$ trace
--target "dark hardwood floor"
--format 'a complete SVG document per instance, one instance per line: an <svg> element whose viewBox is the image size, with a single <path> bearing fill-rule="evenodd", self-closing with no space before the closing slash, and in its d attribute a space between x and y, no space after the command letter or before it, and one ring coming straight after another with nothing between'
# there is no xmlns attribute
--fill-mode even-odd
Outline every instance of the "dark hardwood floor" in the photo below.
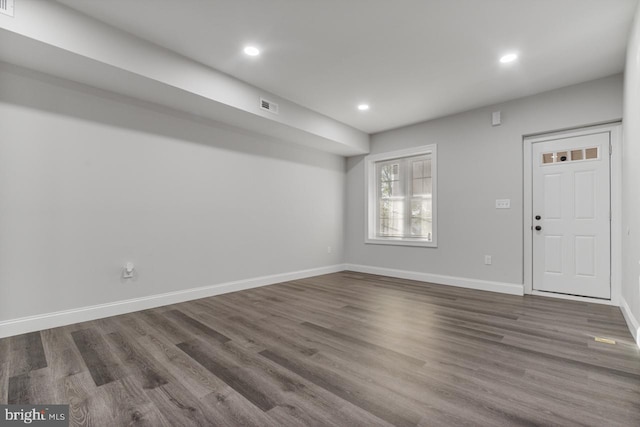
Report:
<svg viewBox="0 0 640 427"><path fill-rule="evenodd" d="M124 425L176 426L374 426L551 425L640 426L640 354L618 308L532 296L518 297L349 272L342 272L27 334L0 340L0 403L70 404L71 425L119 426ZM615 344L596 342L595 336L616 340Z"/></svg>

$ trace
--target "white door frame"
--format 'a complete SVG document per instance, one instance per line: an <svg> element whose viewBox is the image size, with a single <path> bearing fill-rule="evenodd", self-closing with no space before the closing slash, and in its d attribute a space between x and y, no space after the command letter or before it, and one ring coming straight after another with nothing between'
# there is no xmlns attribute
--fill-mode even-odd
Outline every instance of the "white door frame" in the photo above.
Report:
<svg viewBox="0 0 640 427"><path fill-rule="evenodd" d="M621 172L622 126L620 121L615 122L541 134L523 136L523 194L524 290L525 294L529 294L619 306L621 291L621 242L622 238L621 223ZM611 145L612 153L610 158L611 212L611 300L557 294L533 290L532 285L533 277L532 224L533 205L532 182L532 144L539 142L591 134L594 130L601 131L609 131L611 135Z"/></svg>

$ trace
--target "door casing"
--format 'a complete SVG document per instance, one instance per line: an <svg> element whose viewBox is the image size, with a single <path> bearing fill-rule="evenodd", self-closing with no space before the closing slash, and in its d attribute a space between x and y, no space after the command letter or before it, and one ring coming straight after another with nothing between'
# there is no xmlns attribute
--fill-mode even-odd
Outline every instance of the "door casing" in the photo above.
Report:
<svg viewBox="0 0 640 427"><path fill-rule="evenodd" d="M573 300L593 302L603 304L619 306L621 287L621 240L622 236L621 223L621 161L622 139L622 126L620 121L558 131L523 136L523 240L524 274L523 281L525 294L531 294ZM610 157L611 189L611 300L604 300L595 298L566 295L543 292L533 290L533 251L532 228L533 224L532 163L532 145L539 142L576 136L587 135L596 131L609 131L611 135L611 146L612 152Z"/></svg>

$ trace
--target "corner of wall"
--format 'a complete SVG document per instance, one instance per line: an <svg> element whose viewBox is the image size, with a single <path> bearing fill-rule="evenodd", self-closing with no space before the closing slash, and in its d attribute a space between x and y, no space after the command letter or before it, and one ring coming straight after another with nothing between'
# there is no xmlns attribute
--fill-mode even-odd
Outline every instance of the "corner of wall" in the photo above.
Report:
<svg viewBox="0 0 640 427"><path fill-rule="evenodd" d="M640 98L640 4L636 10L633 26L629 36L625 69L624 95L623 143L622 212L623 216L622 231L623 238L622 247L622 293L620 307L637 344L640 348L640 269L638 260L640 259L640 184L640 170L636 167L640 159Z"/></svg>
<svg viewBox="0 0 640 427"><path fill-rule="evenodd" d="M624 298L621 298L620 305L621 310L627 324L636 344L640 349L640 320L636 319L631 310L627 302Z"/></svg>

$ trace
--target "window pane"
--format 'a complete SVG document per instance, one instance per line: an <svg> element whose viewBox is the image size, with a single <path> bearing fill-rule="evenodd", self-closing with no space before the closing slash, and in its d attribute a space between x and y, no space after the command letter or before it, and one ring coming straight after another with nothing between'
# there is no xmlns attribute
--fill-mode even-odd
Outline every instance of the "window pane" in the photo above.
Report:
<svg viewBox="0 0 640 427"><path fill-rule="evenodd" d="M412 185L412 196L419 196L426 197L432 194L432 178L421 178L419 179L414 179Z"/></svg>
<svg viewBox="0 0 640 427"><path fill-rule="evenodd" d="M424 179L424 194L427 195L431 195L432 193L432 178L429 177Z"/></svg>
<svg viewBox="0 0 640 427"><path fill-rule="evenodd" d="M429 179L432 175L431 174L431 159L426 159L424 162L424 172L423 176L425 177L429 177Z"/></svg>
<svg viewBox="0 0 640 427"><path fill-rule="evenodd" d="M390 163L381 165L379 169L379 195L381 198L385 198L402 196L402 189L400 179L400 163Z"/></svg>
<svg viewBox="0 0 640 427"><path fill-rule="evenodd" d="M422 178L431 176L431 159L423 159L417 160L412 162L412 178Z"/></svg>
<svg viewBox="0 0 640 427"><path fill-rule="evenodd" d="M571 153L571 160L581 160L584 158L583 154L583 150L572 150Z"/></svg>
<svg viewBox="0 0 640 427"><path fill-rule="evenodd" d="M417 178L419 179L414 178L412 184L412 195L416 196L417 195L423 195L425 191L424 188L424 178Z"/></svg>
<svg viewBox="0 0 640 427"><path fill-rule="evenodd" d="M387 182L383 181L380 184L380 197L385 198L386 198L390 197L392 192L391 187L391 182Z"/></svg>
<svg viewBox="0 0 640 427"><path fill-rule="evenodd" d="M424 176L423 171L424 161L414 161L413 164L413 178L419 178Z"/></svg>
<svg viewBox="0 0 640 427"><path fill-rule="evenodd" d="M545 164L552 163L554 162L554 154L552 153L545 153L542 155L544 165Z"/></svg>
<svg viewBox="0 0 640 427"><path fill-rule="evenodd" d="M431 200L427 199L415 199L411 201L411 237L418 237L431 238L432 228Z"/></svg>
<svg viewBox="0 0 640 427"><path fill-rule="evenodd" d="M380 228L379 233L385 236L403 236L404 220L404 200L383 200L380 202L379 219Z"/></svg>
<svg viewBox="0 0 640 427"><path fill-rule="evenodd" d="M588 148L585 150L586 154L585 158L588 159L597 159L598 157L598 148L596 147L594 148Z"/></svg>
<svg viewBox="0 0 640 427"><path fill-rule="evenodd" d="M395 163L393 164L387 164L382 166L381 171L381 180L389 181L398 180L399 178L399 164Z"/></svg>
<svg viewBox="0 0 640 427"><path fill-rule="evenodd" d="M393 197L397 197L402 195L401 190L400 181L393 181L391 187L391 196Z"/></svg>
<svg viewBox="0 0 640 427"><path fill-rule="evenodd" d="M427 196L431 194L431 160L422 158L423 159L412 161L412 179L411 196Z"/></svg>

